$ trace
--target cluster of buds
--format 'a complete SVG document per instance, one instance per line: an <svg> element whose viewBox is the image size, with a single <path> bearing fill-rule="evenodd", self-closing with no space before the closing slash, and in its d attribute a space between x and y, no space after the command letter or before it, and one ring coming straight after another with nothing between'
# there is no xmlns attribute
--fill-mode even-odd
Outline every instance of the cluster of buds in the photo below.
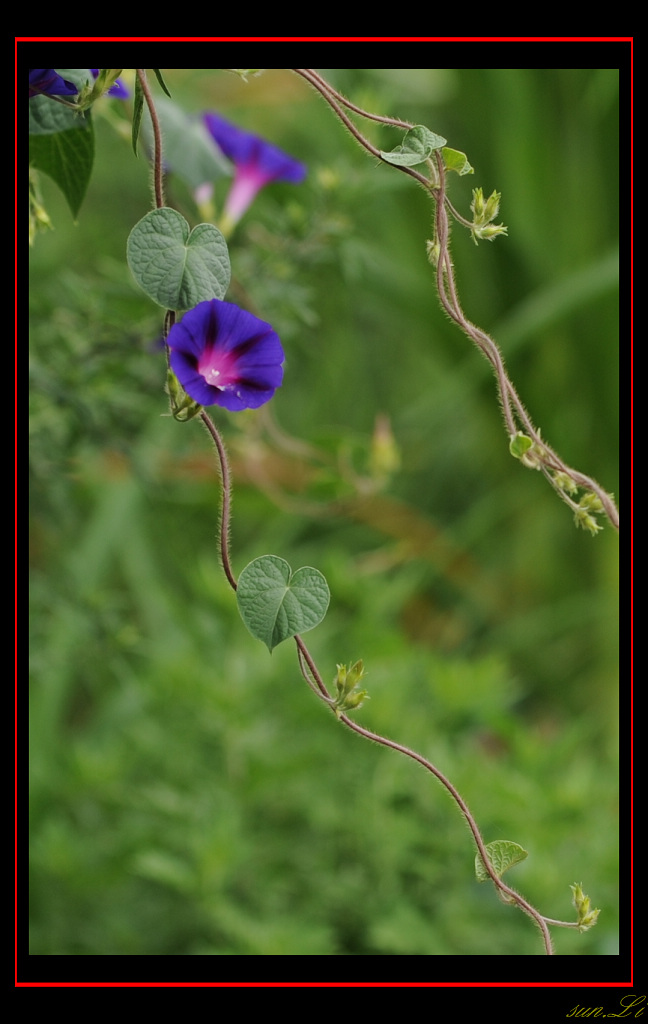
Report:
<svg viewBox="0 0 648 1024"><path fill-rule="evenodd" d="M603 511L603 504L600 498L592 491L588 491L582 497L574 513L574 520L576 525L589 531L593 536L603 529L596 519L595 515Z"/></svg>
<svg viewBox="0 0 648 1024"><path fill-rule="evenodd" d="M573 498L580 488L567 472L555 471L552 476L554 486L574 512L574 523L594 536L603 529L596 519L596 515L604 511L604 506L600 497L592 491L585 491L578 500ZM510 436L509 447L510 453L526 467L533 469L541 469L545 462L547 454L542 445L521 431Z"/></svg>
<svg viewBox="0 0 648 1024"><path fill-rule="evenodd" d="M596 925L599 913L599 909L591 909L591 903L590 898L583 893L582 884L576 883L570 886L573 894L573 904L578 914L578 928L581 933Z"/></svg>
<svg viewBox="0 0 648 1024"><path fill-rule="evenodd" d="M569 502L574 512L574 521L576 526L586 530L594 536L603 529L596 519L596 515L604 511L604 507L600 497L592 491L587 491L578 498L578 504L574 501ZM565 472L555 472L553 476L553 480L558 489L568 495L572 496L577 494L579 487L571 477Z"/></svg>
<svg viewBox="0 0 648 1024"><path fill-rule="evenodd" d="M364 667L361 659L347 670L346 665L337 664L337 674L335 679L336 695L333 705L333 709L338 717L342 714L353 711L361 707L365 699L369 699L367 691L358 689L358 685L364 674Z"/></svg>
<svg viewBox="0 0 648 1024"><path fill-rule="evenodd" d="M473 190L473 198L470 209L473 213L473 222L471 228L473 239L477 245L479 239L492 240L499 235L507 235L507 228L503 225L495 225L491 223L499 212L499 206L501 194L494 191L486 201L484 198L482 187Z"/></svg>

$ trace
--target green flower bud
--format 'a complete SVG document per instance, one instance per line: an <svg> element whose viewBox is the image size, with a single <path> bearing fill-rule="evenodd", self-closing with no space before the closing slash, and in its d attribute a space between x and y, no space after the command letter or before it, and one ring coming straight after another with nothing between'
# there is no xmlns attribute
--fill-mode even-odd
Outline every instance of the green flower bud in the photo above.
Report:
<svg viewBox="0 0 648 1024"><path fill-rule="evenodd" d="M590 898L584 894L581 884L576 883L570 887L573 894L573 904L578 914L578 925L579 931L583 932L594 926L597 922L598 916L600 912L599 909L592 909Z"/></svg>
<svg viewBox="0 0 648 1024"><path fill-rule="evenodd" d="M361 707L365 699L369 699L368 694L366 690L360 690L347 695L343 705L339 709L341 713L344 712L355 710Z"/></svg>
<svg viewBox="0 0 648 1024"><path fill-rule="evenodd" d="M474 239L491 240L500 235L507 235L508 231L507 227L503 225L497 225L487 224L482 227L473 225L472 232Z"/></svg>
<svg viewBox="0 0 648 1024"><path fill-rule="evenodd" d="M358 683L364 674L364 668L362 660L358 660L348 671L346 680L347 692L350 692Z"/></svg>
<svg viewBox="0 0 648 1024"><path fill-rule="evenodd" d="M426 246L427 256L430 263L435 267L437 266L440 254L440 243L436 240L426 240Z"/></svg>
<svg viewBox="0 0 648 1024"><path fill-rule="evenodd" d="M478 239L492 240L499 235L507 234L507 228L503 225L494 225L490 222L498 215L501 194L494 191L488 199L484 200L482 188L478 188L473 191L473 200L471 204L471 209L473 213L472 235L476 245Z"/></svg>
<svg viewBox="0 0 648 1024"><path fill-rule="evenodd" d="M484 213L484 218L487 223L491 222L496 217L499 212L499 205L501 197L501 193L494 191L486 202Z"/></svg>
<svg viewBox="0 0 648 1024"><path fill-rule="evenodd" d="M562 490L569 494L576 494L578 487L569 475L563 472L556 472L553 478L557 486Z"/></svg>
<svg viewBox="0 0 648 1024"><path fill-rule="evenodd" d="M585 493L582 497L580 503L580 507L596 513L603 511L603 505L599 497L595 493L590 491Z"/></svg>
<svg viewBox="0 0 648 1024"><path fill-rule="evenodd" d="M473 190L472 189L473 199L470 207L474 215L474 223L483 222L485 208L485 204L482 187L480 187Z"/></svg>
<svg viewBox="0 0 648 1024"><path fill-rule="evenodd" d="M336 688L338 697L344 696L345 690L347 672L346 665L340 664L336 665L337 671L337 675L335 681Z"/></svg>
<svg viewBox="0 0 648 1024"><path fill-rule="evenodd" d="M169 396L171 413L176 420L180 422L186 422L195 417L201 410L202 406L189 397L181 386L172 370L167 370L167 392Z"/></svg>
<svg viewBox="0 0 648 1024"><path fill-rule="evenodd" d="M371 474L374 480L385 482L395 472L400 468L400 452L393 435L389 418L384 415L377 415L371 445L369 460Z"/></svg>
<svg viewBox="0 0 648 1024"><path fill-rule="evenodd" d="M594 536L603 529L600 525L599 525L594 517L590 515L586 508L579 505L574 513L574 520L576 525L589 531Z"/></svg>

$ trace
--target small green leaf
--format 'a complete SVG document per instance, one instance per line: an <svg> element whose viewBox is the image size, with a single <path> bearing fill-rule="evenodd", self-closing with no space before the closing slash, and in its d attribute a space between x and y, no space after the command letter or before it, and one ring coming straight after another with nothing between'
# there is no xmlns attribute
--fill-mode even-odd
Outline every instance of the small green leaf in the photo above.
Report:
<svg viewBox="0 0 648 1024"><path fill-rule="evenodd" d="M322 621L329 605L330 593L325 577L317 570L311 567L302 567L293 574L288 563L278 556L266 555L253 560L241 573L238 580L237 601L242 619L253 636L265 643L270 651L285 639L312 629Z"/></svg>
<svg viewBox="0 0 648 1024"><path fill-rule="evenodd" d="M443 147L442 152L445 166L447 170L454 171L460 175L470 174L474 173L474 168L469 163L465 153L453 149L448 147Z"/></svg>
<svg viewBox="0 0 648 1024"><path fill-rule="evenodd" d="M381 158L394 166L414 166L423 162L430 156L432 152L443 147L447 140L432 132L424 126L420 125L414 127L407 132L401 144L389 152L381 151Z"/></svg>
<svg viewBox="0 0 648 1024"><path fill-rule="evenodd" d="M530 437L519 431L511 437L509 446L510 454L514 457L520 459L533 447L534 442Z"/></svg>
<svg viewBox="0 0 648 1024"><path fill-rule="evenodd" d="M486 845L486 850L490 861L499 879L507 869L524 860L529 854L518 844L511 841L499 840ZM475 858L475 873L478 881L487 881L490 877L486 870L479 852Z"/></svg>
<svg viewBox="0 0 648 1024"><path fill-rule="evenodd" d="M165 83L162 75L160 69L153 69L159 84L167 96L171 99L171 94L168 88Z"/></svg>
<svg viewBox="0 0 648 1024"><path fill-rule="evenodd" d="M164 207L150 212L135 225L128 238L127 249L128 264L135 279L149 297L165 309L184 310L192 308L200 302L215 298L222 299L227 291L231 274L227 245L221 232L211 224L199 224L192 230L183 216L171 208Z"/></svg>
<svg viewBox="0 0 648 1024"><path fill-rule="evenodd" d="M135 156L137 156L137 145L142 119L144 103L144 95L139 77L136 74L134 97L131 138L132 146Z"/></svg>

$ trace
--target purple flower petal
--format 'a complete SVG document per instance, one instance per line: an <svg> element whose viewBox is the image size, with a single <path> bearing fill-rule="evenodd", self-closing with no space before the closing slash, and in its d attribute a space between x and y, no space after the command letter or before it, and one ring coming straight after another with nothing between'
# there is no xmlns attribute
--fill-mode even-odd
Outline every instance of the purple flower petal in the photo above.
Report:
<svg viewBox="0 0 648 1024"><path fill-rule="evenodd" d="M205 113L204 120L206 125L220 149L237 166L254 167L259 176L267 183L273 181L281 181L299 184L304 180L307 172L306 166L255 134L247 132L213 113Z"/></svg>
<svg viewBox="0 0 648 1024"><path fill-rule="evenodd" d="M259 407L269 400L282 382L284 353L279 339L271 326L233 304L214 299L201 303L186 313L181 321L172 327L167 340L170 351L170 366L187 394L201 405L218 405L232 411Z"/></svg>
<svg viewBox="0 0 648 1024"><path fill-rule="evenodd" d="M78 94L78 89L75 84L62 78L54 69L29 69L29 98L42 94L55 95L61 95L65 96Z"/></svg>
<svg viewBox="0 0 648 1024"><path fill-rule="evenodd" d="M245 131L213 113L205 113L204 118L205 124L220 149L235 164L235 175L233 185L225 206L225 213L232 224L237 222L253 200L260 189L269 183L277 181L298 184L304 180L307 172L306 166L257 135Z"/></svg>

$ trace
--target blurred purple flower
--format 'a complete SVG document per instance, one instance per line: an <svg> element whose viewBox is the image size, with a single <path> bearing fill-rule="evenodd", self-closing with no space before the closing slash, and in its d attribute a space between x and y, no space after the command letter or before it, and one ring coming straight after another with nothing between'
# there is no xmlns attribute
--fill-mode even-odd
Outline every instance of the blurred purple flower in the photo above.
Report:
<svg viewBox="0 0 648 1024"><path fill-rule="evenodd" d="M225 218L229 226L236 224L255 198L256 194L266 185L275 181L299 184L304 180L307 172L306 166L258 136L241 129L215 114L205 113L204 122L219 148L235 165L234 180L224 207Z"/></svg>
<svg viewBox="0 0 648 1024"><path fill-rule="evenodd" d="M170 351L170 366L187 394L201 405L218 405L231 411L258 407L269 401L282 382L284 353L279 339L271 326L233 304L214 299L200 303L184 315L182 320L171 328L167 340Z"/></svg>
<svg viewBox="0 0 648 1024"><path fill-rule="evenodd" d="M130 97L130 92L124 85L120 79L117 79L113 85L108 90L108 95L125 100ZM99 73L99 69L90 69L93 76L96 79Z"/></svg>
<svg viewBox="0 0 648 1024"><path fill-rule="evenodd" d="M75 84L62 78L54 69L29 69L29 98L43 94L68 96L77 95L78 89Z"/></svg>

